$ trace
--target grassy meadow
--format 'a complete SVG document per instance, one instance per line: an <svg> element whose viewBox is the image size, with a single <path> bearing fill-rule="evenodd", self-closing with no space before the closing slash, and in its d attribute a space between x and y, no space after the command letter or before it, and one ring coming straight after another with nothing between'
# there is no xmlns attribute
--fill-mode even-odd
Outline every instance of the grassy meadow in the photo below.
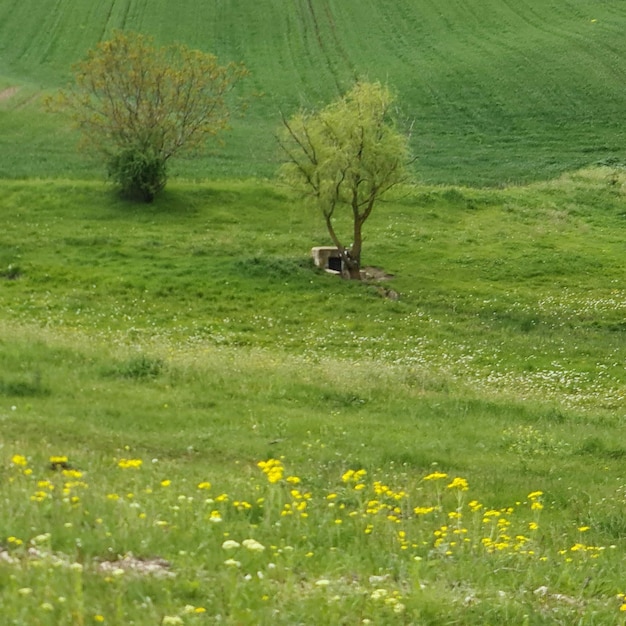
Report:
<svg viewBox="0 0 626 626"><path fill-rule="evenodd" d="M428 187L407 188L381 207L367 228L366 262L394 275L391 280L354 285L315 270L307 256L311 243L325 240L320 222L277 185L256 181L172 184L154 206L135 206L117 199L103 183L72 181L3 181L0 395L3 506L0 515L0 575L3 612L11 624L197 624L476 624L623 624L624 480L625 367L623 265L624 173L607 168L582 171L551 182L504 190Z"/></svg>
<svg viewBox="0 0 626 626"><path fill-rule="evenodd" d="M626 338L626 170L624 166L623 86L626 72L626 13L619 2L454 0L442 3L403 0L308 0L295 3L189 0L183 8L170 2L58 0L53 10L31 0L2 0L0 9L0 623L14 626L319 625L626 625ZM153 34L158 42L181 41L249 66L249 111L207 155L177 161L166 191L149 206L122 201L102 179L101 167L76 151L76 137L64 118L43 111L43 98L70 79L70 66L117 27ZM315 269L309 248L330 243L323 222L273 179L278 158L273 137L281 112L328 102L358 77L384 81L398 92L399 115L412 130L415 183L397 190L378 206L365 226L364 262L380 276L357 285Z"/></svg>

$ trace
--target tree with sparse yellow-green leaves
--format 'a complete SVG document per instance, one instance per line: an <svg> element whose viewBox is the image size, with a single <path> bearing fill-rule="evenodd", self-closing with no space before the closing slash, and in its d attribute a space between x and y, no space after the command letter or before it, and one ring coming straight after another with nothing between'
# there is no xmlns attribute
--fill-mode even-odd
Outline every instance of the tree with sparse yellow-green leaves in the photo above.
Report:
<svg viewBox="0 0 626 626"><path fill-rule="evenodd" d="M408 138L397 129L391 114L394 100L388 88L376 83L359 82L344 96L316 113L301 111L288 120L283 118L283 130L279 137L279 143L286 157L280 171L282 178L295 189L307 196L322 213L331 239L339 251L350 279L361 279L361 256L363 240L362 228L378 200L391 189L407 179L406 166L409 160ZM340 235L335 228L337 213L346 210L351 214L351 243L345 244L347 235Z"/></svg>
<svg viewBox="0 0 626 626"><path fill-rule="evenodd" d="M74 68L75 82L55 100L57 106L68 110L83 136L82 146L97 153L104 158L110 176L124 195L150 202L166 184L168 161L184 151L188 152L201 149L209 138L217 135L227 128L232 111L237 105L230 102L228 96L233 89L248 73L243 64L231 63L220 65L216 56L178 44L158 48L150 37L131 32L116 32L111 39L100 43Z"/></svg>

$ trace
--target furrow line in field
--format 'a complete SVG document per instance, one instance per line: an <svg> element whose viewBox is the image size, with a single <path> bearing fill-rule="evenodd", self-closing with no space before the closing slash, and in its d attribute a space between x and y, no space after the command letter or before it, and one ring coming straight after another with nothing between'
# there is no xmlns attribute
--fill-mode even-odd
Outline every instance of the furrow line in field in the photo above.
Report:
<svg viewBox="0 0 626 626"><path fill-rule="evenodd" d="M327 0L324 0L324 10L330 28L330 32L334 42L334 46L340 56L344 61L345 65L349 70L355 82L358 78L358 73L355 66L347 52L339 35L335 18L332 8Z"/></svg>
<svg viewBox="0 0 626 626"><path fill-rule="evenodd" d="M10 24L10 17L16 15L18 12L21 4L21 0L13 0L13 2L6 0L0 4L0 51L4 49L10 37L3 37L2 34L7 24Z"/></svg>
<svg viewBox="0 0 626 626"><path fill-rule="evenodd" d="M338 92L342 92L342 86L332 62L330 54L321 32L320 25L315 9L313 5L313 0L307 0L307 6L311 19L316 39L318 43L323 56L324 56L326 65L330 72Z"/></svg>
<svg viewBox="0 0 626 626"><path fill-rule="evenodd" d="M51 22L45 28L40 39L41 45L39 56L40 60L44 62L52 60L59 43L64 44L64 39L66 24L65 16L67 11L72 10L67 5L67 0L58 0L56 6L50 13ZM40 41L36 40L33 43L33 49L37 49Z"/></svg>
<svg viewBox="0 0 626 626"><path fill-rule="evenodd" d="M464 26L455 24L447 4L443 9L438 2L431 2L426 5L422 4L422 13L419 14L405 5L397 25L397 33L393 40L393 52L402 65L398 68L399 76L406 76L401 82L409 91L413 92L413 102L417 98L428 108L429 114L444 118L456 109L455 101L460 101L464 107L466 103L463 95L468 89L475 91L480 77L473 67L472 62L476 59L480 60L474 45L474 40L466 31ZM489 31L489 27L480 27L478 39L484 38Z"/></svg>
<svg viewBox="0 0 626 626"><path fill-rule="evenodd" d="M122 13L120 23L118 27L117 28L121 29L125 28L127 23L130 9L130 7L132 0L125 0L125 6Z"/></svg>
<svg viewBox="0 0 626 626"><path fill-rule="evenodd" d="M370 17L365 22L366 31L362 36L364 50L359 51L359 58L366 59L370 64L365 69L384 82L391 81L393 87L398 89L405 95L412 94L407 101L425 106L432 112L433 108L445 107L445 97L432 82L431 60L436 58L438 73L444 72L454 72L454 62L442 64L443 57L432 34L438 27L433 24L440 21L440 11L436 3L422 4L419 11L412 2L403 1L391 2L371 2L364 9Z"/></svg>
<svg viewBox="0 0 626 626"><path fill-rule="evenodd" d="M97 41L101 41L105 40L110 23L112 19L114 8L117 0L110 0L109 9L103 22L102 28L99 36Z"/></svg>
<svg viewBox="0 0 626 626"><path fill-rule="evenodd" d="M275 20L271 23L275 24L280 20L281 25L279 46L264 40L263 49L264 58L271 58L276 62L278 71L265 78L266 82L276 86L272 95L276 104L276 108L272 113L278 117L278 108L287 114L286 103L303 105L311 95L310 82L310 76L320 64L316 64L317 56L313 51L317 52L319 48L308 22L305 0L285 8L282 1L278 0L275 10ZM286 82L290 85L289 92L285 93L280 90ZM265 91L268 87L259 87Z"/></svg>
<svg viewBox="0 0 626 626"><path fill-rule="evenodd" d="M476 10L472 10L472 4L468 3L464 10L466 16L463 21L466 25L472 21L471 28L463 29L455 34L455 47L450 46L451 59L450 64L461 70L459 77L452 80L447 76L448 88L458 85L461 93L453 94L457 110L463 113L469 128L480 133L492 131L497 128L512 128L517 124L515 112L521 99L520 83L507 66L509 58L524 56L524 49L518 49L512 54L506 54L506 48L512 49L515 38L510 34L515 32L517 27L515 15L504 15L497 5L490 13L490 20L481 20ZM460 7L451 6L450 10L463 12ZM526 78L520 75L522 81Z"/></svg>
<svg viewBox="0 0 626 626"><path fill-rule="evenodd" d="M518 88L523 92L528 93L537 104L551 107L558 106L563 115L585 115L592 104L589 99L598 100L597 95L590 92L602 91L605 95L599 102L606 103L606 98L611 98L611 81L602 81L601 74L609 76L617 71L626 73L626 66L613 54L607 54L608 49L598 42L575 33L562 33L557 37L566 42L567 57L561 55L558 46L554 46L554 35L532 40L532 45L521 40L500 42L504 50L508 47L510 63L515 58L523 59L530 67L521 67L522 72ZM565 72L569 72L570 78L566 83L558 78ZM504 69L507 59L505 55L501 60Z"/></svg>
<svg viewBox="0 0 626 626"><path fill-rule="evenodd" d="M466 48L466 55L460 62L475 70L466 82L475 84L487 103L491 94L501 101L512 114L516 109L531 115L534 107L547 110L558 108L565 116L588 116L588 98L573 97L577 91L582 95L591 88L592 81L584 79L585 73L598 84L597 75L598 67L612 64L596 44L596 55L590 52L592 41L585 39L581 33L563 26L540 27L532 19L530 24L521 29L519 36L503 36L499 29L484 30L473 28L462 34L461 44ZM505 20L518 30L522 20L515 11ZM559 75L568 70L568 64L572 66L571 73L574 80L566 83L559 80ZM555 42L564 41L563 49L568 50L568 59L561 56ZM516 60L519 80L514 80ZM500 82L500 88L493 89L496 82Z"/></svg>
<svg viewBox="0 0 626 626"><path fill-rule="evenodd" d="M362 35L363 47L368 47L367 58L373 57L378 65L382 60L387 68L399 64L404 65L406 71L407 65L414 65L417 51L424 46L424 36L423 23L414 6L409 6L406 2L388 3L374 2L370 1L369 5L364 10L371 16L367 22L368 31ZM358 51L363 54L362 50Z"/></svg>
<svg viewBox="0 0 626 626"><path fill-rule="evenodd" d="M284 37L280 43L284 42L285 54L280 56L279 61L279 67L282 74L291 71L300 79L300 74L296 69L294 61L299 55L297 46L307 44L304 36L301 38L293 35L297 32L296 20L291 11L285 12L285 28ZM292 84L295 91L299 92L299 84L297 88L294 80Z"/></svg>
<svg viewBox="0 0 626 626"><path fill-rule="evenodd" d="M308 84L307 77L310 65L315 65L320 48L316 40L315 34L310 23L310 13L307 4L307 0L300 0L295 9L292 33L296 34L295 38L290 32L289 38L290 42L289 47L291 51L291 60L294 68L297 72L303 82L303 87L308 88ZM321 66L317 71L321 70Z"/></svg>
<svg viewBox="0 0 626 626"><path fill-rule="evenodd" d="M579 39L583 36L574 34L572 29L576 21L572 20L570 14L564 14L562 19L558 20L554 18L559 14L550 7L541 4L543 11L536 10L534 3L522 0L505 0L505 3L514 14L517 15L519 23L527 25L529 35L533 32L548 35L553 45L558 41L570 41L573 39Z"/></svg>

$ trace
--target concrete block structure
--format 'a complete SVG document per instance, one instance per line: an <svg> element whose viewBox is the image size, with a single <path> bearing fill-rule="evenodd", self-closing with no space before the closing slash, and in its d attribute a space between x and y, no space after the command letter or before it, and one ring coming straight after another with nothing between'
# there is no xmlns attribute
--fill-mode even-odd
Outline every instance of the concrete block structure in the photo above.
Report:
<svg viewBox="0 0 626 626"><path fill-rule="evenodd" d="M311 255L316 266L332 273L343 274L343 264L340 253L337 247L331 246L320 246L311 248Z"/></svg>

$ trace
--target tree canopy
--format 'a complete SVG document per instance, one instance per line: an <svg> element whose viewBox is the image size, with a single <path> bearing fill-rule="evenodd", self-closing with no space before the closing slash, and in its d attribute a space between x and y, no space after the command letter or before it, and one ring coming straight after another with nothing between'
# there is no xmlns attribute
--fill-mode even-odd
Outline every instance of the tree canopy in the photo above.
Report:
<svg viewBox="0 0 626 626"><path fill-rule="evenodd" d="M116 32L111 39L100 43L88 53L87 58L74 67L75 83L59 95L57 104L68 110L83 135L83 146L95 151L104 157L110 175L120 186L123 192L149 201L166 183L166 167L170 158L184 151L201 149L209 138L227 129L234 105L228 101L227 96L248 71L242 64L232 63L220 65L216 56L178 44L158 48L150 37L130 32Z"/></svg>
<svg viewBox="0 0 626 626"><path fill-rule="evenodd" d="M284 128L278 140L286 158L280 170L282 177L294 188L309 198L322 213L331 239L338 249L350 278L360 279L361 273L362 228L378 200L393 187L406 180L406 167L409 157L408 138L398 130L391 116L394 99L389 89L379 83L357 82L348 93L319 111L300 111L290 119L283 118ZM352 217L351 243L345 244L345 236L340 236L335 227L336 213L348 209Z"/></svg>

